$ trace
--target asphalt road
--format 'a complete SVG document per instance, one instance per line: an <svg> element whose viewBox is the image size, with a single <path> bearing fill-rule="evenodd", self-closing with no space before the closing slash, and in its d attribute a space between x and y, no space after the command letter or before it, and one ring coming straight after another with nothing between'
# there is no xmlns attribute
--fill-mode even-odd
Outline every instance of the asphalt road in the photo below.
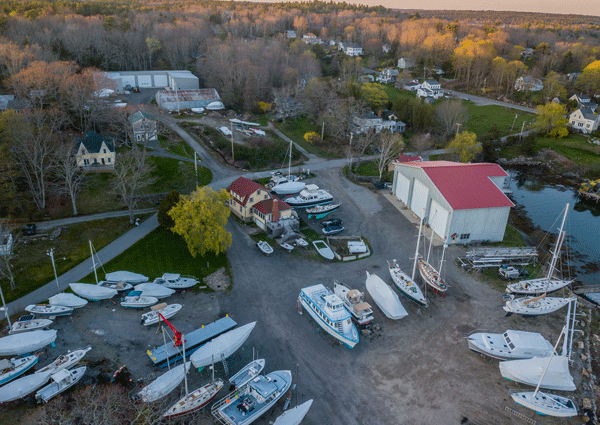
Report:
<svg viewBox="0 0 600 425"><path fill-rule="evenodd" d="M243 227L231 220L228 226L233 235L233 244L227 252L234 280L230 291L211 294L189 292L177 294L165 301L182 303L185 307L170 321L181 331L188 332L227 314L241 325L253 321L258 322L248 341L227 362L229 376L252 359L253 351L266 360L265 372L284 369L292 371L298 387L298 402L315 399L303 425L402 424L523 424L522 420L505 412L505 405L532 417L532 412L515 405L510 399L508 390L519 386L501 378L497 364L469 351L463 336L474 329L519 329L539 332L554 341L563 322L564 312L529 320L516 316L505 318L500 294L459 269L453 259L464 252L462 247L449 247L445 276L451 287L445 298L433 295L429 309L420 308L401 298L410 316L398 321L387 320L368 295L367 299L374 307L376 323L382 327L381 335L372 339L363 336L354 350L341 345L322 330L307 313L298 314L297 299L300 288L318 283L332 287L334 279L364 292L366 270L390 282L385 260L396 258L403 269L411 270L417 231L380 192L350 183L338 169L320 170L314 182L328 189L343 206L334 214L343 219L346 230L341 235L364 235L373 249L372 257L348 263L324 261L312 250L288 253L276 246L272 257L262 256ZM147 349L164 343L157 331L137 325L141 313L104 302L90 304L70 317L58 318L56 328L60 329L56 348L48 348L39 362L43 365L68 349L93 344L93 349L85 359L94 367L89 376L100 370L110 372L125 363L138 379L156 371L145 353ZM208 371L190 373L189 388L195 388L210 379ZM282 412L282 400L255 424L266 424ZM539 424L576 424L580 421L535 417ZM195 423L214 423L205 409L194 419ZM224 366L216 365L217 376L225 376ZM179 395L176 390L164 404L175 401ZM571 372L580 384L577 366ZM439 258L440 252L434 246L433 259ZM227 394L224 389L217 398Z"/></svg>
<svg viewBox="0 0 600 425"><path fill-rule="evenodd" d="M535 114L539 113L536 109L501 101L480 96L473 95L468 93L464 93L453 90L447 90L451 95L458 98L471 101L477 105L481 106L490 105L496 105Z"/></svg>

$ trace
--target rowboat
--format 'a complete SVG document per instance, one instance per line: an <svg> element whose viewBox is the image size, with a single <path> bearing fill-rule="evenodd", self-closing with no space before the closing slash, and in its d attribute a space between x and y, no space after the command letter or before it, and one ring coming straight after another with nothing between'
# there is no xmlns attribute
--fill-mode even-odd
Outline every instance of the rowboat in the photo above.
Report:
<svg viewBox="0 0 600 425"><path fill-rule="evenodd" d="M153 324L158 323L159 319L159 312L163 317L167 319L173 316L182 308L182 304L175 304L167 305L166 303L162 303L152 307L152 311L142 314L141 324L148 326Z"/></svg>
<svg viewBox="0 0 600 425"><path fill-rule="evenodd" d="M260 241L256 244L260 251L267 255L267 256L273 253L273 248L265 241Z"/></svg>
<svg viewBox="0 0 600 425"><path fill-rule="evenodd" d="M97 285L92 284L76 283L68 284L74 292L81 297L85 298L91 301L98 301L102 300L109 299L117 295L117 291L115 289L107 288Z"/></svg>
<svg viewBox="0 0 600 425"><path fill-rule="evenodd" d="M28 305L24 310L30 313L41 316L62 316L69 315L73 313L73 309L69 307L53 305L36 304L34 305Z"/></svg>
<svg viewBox="0 0 600 425"><path fill-rule="evenodd" d="M37 363L40 358L36 355L32 355L25 357L8 359L4 359L0 360L0 385L4 384L18 377L23 374Z"/></svg>
<svg viewBox="0 0 600 425"><path fill-rule="evenodd" d="M297 246L306 247L308 246L308 242L304 239L303 238L299 238L295 240L295 242Z"/></svg>
<svg viewBox="0 0 600 425"><path fill-rule="evenodd" d="M329 260L333 260L334 258L334 254L330 247L327 244L327 243L322 240L312 241L314 247L321 256Z"/></svg>
<svg viewBox="0 0 600 425"><path fill-rule="evenodd" d="M57 334L57 330L37 330L29 332L15 334L0 338L0 356L20 355L28 353L34 352L52 343L56 340Z"/></svg>
<svg viewBox="0 0 600 425"><path fill-rule="evenodd" d="M291 245L287 243L283 243L279 245L284 249L290 252L294 250L294 246Z"/></svg>

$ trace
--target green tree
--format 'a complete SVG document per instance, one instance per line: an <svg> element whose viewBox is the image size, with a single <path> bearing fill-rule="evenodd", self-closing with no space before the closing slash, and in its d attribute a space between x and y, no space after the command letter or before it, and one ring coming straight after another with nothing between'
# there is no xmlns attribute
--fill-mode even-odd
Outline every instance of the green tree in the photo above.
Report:
<svg viewBox="0 0 600 425"><path fill-rule="evenodd" d="M460 162L465 163L472 161L478 154L482 152L482 147L477 141L477 136L474 132L464 131L456 135L449 145L448 148L452 153L458 156Z"/></svg>
<svg viewBox="0 0 600 425"><path fill-rule="evenodd" d="M369 104L372 108L377 109L381 109L385 107L389 100L387 94L383 88L377 84L373 83L366 83L361 85L360 90L361 96L363 100Z"/></svg>
<svg viewBox="0 0 600 425"><path fill-rule="evenodd" d="M160 225L168 229L172 229L175 223L169 214L168 214L171 209L179 202L181 197L178 191L174 190L167 195L161 202L158 209L157 218Z"/></svg>
<svg viewBox="0 0 600 425"><path fill-rule="evenodd" d="M575 86L577 89L589 94L592 94L600 90L600 60L597 60L588 65L583 71L581 75L576 79Z"/></svg>
<svg viewBox="0 0 600 425"><path fill-rule="evenodd" d="M208 187L203 187L188 195L182 196L180 201L170 210L169 214L175 223L172 231L184 238L192 257L202 256L212 251L217 255L225 252L232 242L232 236L225 228L230 211L226 203L229 199L228 192L222 189L217 192Z"/></svg>
<svg viewBox="0 0 600 425"><path fill-rule="evenodd" d="M544 87L542 91L545 97L547 102L551 101L555 97L562 99L566 98L567 92L564 86L562 85L559 74L553 71L546 76L544 83Z"/></svg>
<svg viewBox="0 0 600 425"><path fill-rule="evenodd" d="M568 136L566 112L565 105L560 104L549 103L545 105L541 105L536 108L539 112L534 123L534 128L539 132L557 138L562 138Z"/></svg>

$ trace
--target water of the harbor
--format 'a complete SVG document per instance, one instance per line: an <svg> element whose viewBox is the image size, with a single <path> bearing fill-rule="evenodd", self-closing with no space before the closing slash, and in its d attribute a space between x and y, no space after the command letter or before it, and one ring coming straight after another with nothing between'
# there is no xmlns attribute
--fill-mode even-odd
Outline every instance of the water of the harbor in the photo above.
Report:
<svg viewBox="0 0 600 425"><path fill-rule="evenodd" d="M549 230L556 235L560 226L565 205L569 202L569 210L565 227L567 234L567 248L572 251L573 278L585 285L600 285L600 204L579 199L576 188L562 184L560 179L548 179L543 172L533 170L511 169L506 171L511 175L511 188L512 192L509 196L514 203L523 207L522 211L531 220L533 225L545 231Z"/></svg>

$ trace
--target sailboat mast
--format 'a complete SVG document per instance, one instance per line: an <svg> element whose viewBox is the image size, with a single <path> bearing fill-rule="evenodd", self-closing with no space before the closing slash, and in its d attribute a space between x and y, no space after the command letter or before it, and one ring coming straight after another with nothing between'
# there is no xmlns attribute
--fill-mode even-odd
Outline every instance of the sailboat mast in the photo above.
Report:
<svg viewBox="0 0 600 425"><path fill-rule="evenodd" d="M289 155L288 166L288 178L291 174L291 168L292 150L292 145L293 141L290 139Z"/></svg>
<svg viewBox="0 0 600 425"><path fill-rule="evenodd" d="M189 393L188 389L187 376L188 369L187 371L186 362L185 343L185 338L183 341L183 363L184 373L185 391L186 397L187 397Z"/></svg>
<svg viewBox="0 0 600 425"><path fill-rule="evenodd" d="M92 259L93 267L96 283L97 285L98 283L97 271L96 268L95 261L93 247L90 239L89 242L90 250Z"/></svg>
<svg viewBox="0 0 600 425"><path fill-rule="evenodd" d="M533 395L533 399L536 396L539 390L544 377L548 369L552 359L556 351L556 349L560 341L560 340L564 334L565 330L564 326L555 345L552 353L549 357L549 358L548 362L542 374L535 391Z"/></svg>
<svg viewBox="0 0 600 425"><path fill-rule="evenodd" d="M411 279L414 281L417 264L418 256L418 250L420 242L423 221L424 220L420 219L419 231L417 243L415 251L415 255ZM424 214L424 209L423 211L423 216Z"/></svg>
<svg viewBox="0 0 600 425"><path fill-rule="evenodd" d="M165 352L167 352L167 346L166 341L165 332L164 328L160 328L162 329L162 334L165 348ZM167 365L170 372L170 362L167 358ZM159 325L161 320L159 316Z"/></svg>
<svg viewBox="0 0 600 425"><path fill-rule="evenodd" d="M443 249L439 267L438 273L440 280L441 278L441 276L443 264L445 251L448 245L446 243L446 238L444 238Z"/></svg>
<svg viewBox="0 0 600 425"><path fill-rule="evenodd" d="M548 272L547 278L548 282L552 278L554 271L562 245L565 235L564 228L569 206L568 202L565 207L565 211L561 225L553 254Z"/></svg>

